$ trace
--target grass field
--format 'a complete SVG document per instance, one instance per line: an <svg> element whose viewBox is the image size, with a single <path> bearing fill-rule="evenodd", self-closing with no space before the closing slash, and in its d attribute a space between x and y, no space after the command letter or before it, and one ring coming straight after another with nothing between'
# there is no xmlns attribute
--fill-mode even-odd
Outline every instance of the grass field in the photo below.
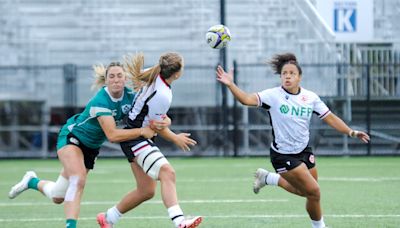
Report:
<svg viewBox="0 0 400 228"><path fill-rule="evenodd" d="M240 158L236 159L214 158L197 158L183 159L173 158L169 161L176 168L178 193L182 208L187 215L204 215L204 221L201 227L233 227L241 228L274 227L306 228L312 226L304 208L304 199L290 194L277 187L266 187L256 196L252 191L253 172L259 167L272 168L268 158ZM317 160L322 196L322 202L325 220L329 227L338 228L366 228L400 227L400 157L374 157L338 158L324 157ZM11 228L37 227L44 228L64 227L63 206L55 205L36 191L28 190L14 200L8 200L7 195L10 187L23 176L26 170L35 170L41 178L54 180L58 175L60 165L57 160L1 160L0 165L0 195L0 227ZM127 192L136 186L126 159L100 159L97 162L95 169L89 176L83 200L78 227L97 227L95 219L96 214L112 206ZM124 215L115 227L156 228L173 227L161 202L159 188L155 198Z"/></svg>

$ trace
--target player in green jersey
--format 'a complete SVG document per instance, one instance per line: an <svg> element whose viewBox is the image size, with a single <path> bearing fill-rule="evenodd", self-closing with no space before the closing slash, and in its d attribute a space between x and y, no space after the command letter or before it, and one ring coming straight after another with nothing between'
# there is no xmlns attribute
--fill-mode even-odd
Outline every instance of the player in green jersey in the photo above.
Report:
<svg viewBox="0 0 400 228"><path fill-rule="evenodd" d="M134 129L120 129L116 126L125 116L129 112L135 93L126 87L126 75L123 66L117 62L113 62L105 68L104 66L94 66L97 79L94 85L101 86L100 90L97 93L88 103L83 112L76 115L68 119L66 124L62 128L59 133L57 144L57 154L63 168L56 182L44 180L40 180L34 171L28 171L19 183L15 184L9 193L9 198L13 199L27 189L34 189L39 191L52 200L56 205L64 202L66 221L66 227L71 228L75 228L80 209L80 204L88 173L94 166L97 155L98 156L100 147L107 139L111 142L119 142L140 137L151 138L156 134L150 127L146 127ZM156 122L154 127L162 128L170 125L170 121L167 117L167 120Z"/></svg>

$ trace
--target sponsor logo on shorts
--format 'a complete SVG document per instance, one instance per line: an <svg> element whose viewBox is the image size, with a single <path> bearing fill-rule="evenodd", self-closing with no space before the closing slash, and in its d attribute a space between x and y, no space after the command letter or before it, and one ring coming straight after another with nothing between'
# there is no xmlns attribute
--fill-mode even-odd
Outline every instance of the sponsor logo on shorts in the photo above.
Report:
<svg viewBox="0 0 400 228"><path fill-rule="evenodd" d="M286 167L282 167L284 168L279 168L277 169L277 173L283 173L287 172L287 171Z"/></svg>
<svg viewBox="0 0 400 228"><path fill-rule="evenodd" d="M71 137L69 140L70 142L76 145L79 145L79 140L75 139L77 138Z"/></svg>
<svg viewBox="0 0 400 228"><path fill-rule="evenodd" d="M310 155L309 160L310 162L314 164L315 163L315 159L314 155Z"/></svg>

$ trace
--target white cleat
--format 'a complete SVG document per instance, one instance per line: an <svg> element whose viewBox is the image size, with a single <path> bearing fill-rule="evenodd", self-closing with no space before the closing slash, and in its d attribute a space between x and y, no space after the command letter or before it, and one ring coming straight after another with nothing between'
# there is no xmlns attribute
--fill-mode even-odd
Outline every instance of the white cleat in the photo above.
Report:
<svg viewBox="0 0 400 228"><path fill-rule="evenodd" d="M266 177L267 177L269 173L270 172L266 170L261 168L258 168L254 175L255 179L253 185L253 190L255 194L258 194L261 188L263 188L266 184Z"/></svg>
<svg viewBox="0 0 400 228"><path fill-rule="evenodd" d="M37 176L35 172L33 171L27 171L25 175L23 177L21 181L12 187L8 195L9 199L13 199L19 195L19 194L28 189L28 182L33 178L37 178Z"/></svg>
<svg viewBox="0 0 400 228"><path fill-rule="evenodd" d="M186 219L177 227L180 228L194 228L199 226L202 221L202 217L201 216L197 216L191 219Z"/></svg>

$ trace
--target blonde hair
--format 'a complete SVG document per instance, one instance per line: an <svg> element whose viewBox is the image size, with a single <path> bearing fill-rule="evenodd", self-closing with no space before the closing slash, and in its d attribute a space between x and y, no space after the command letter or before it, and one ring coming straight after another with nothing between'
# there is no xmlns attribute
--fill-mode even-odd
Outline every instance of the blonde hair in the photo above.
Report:
<svg viewBox="0 0 400 228"><path fill-rule="evenodd" d="M108 71L111 67L117 66L122 68L125 72L125 70L123 66L120 62L112 62L106 67L102 64L94 65L92 66L94 71L94 76L95 80L91 88L93 90L98 89L105 85L106 78Z"/></svg>
<svg viewBox="0 0 400 228"><path fill-rule="evenodd" d="M178 53L172 52L165 53L160 56L159 63L149 68L142 70L144 63L144 54L140 52L133 56L125 56L124 59L127 72L131 77L134 85L138 85L139 86L144 84L149 86L154 83L157 76L160 75L162 78L167 79L173 75L181 70L183 66L183 60L182 56Z"/></svg>

